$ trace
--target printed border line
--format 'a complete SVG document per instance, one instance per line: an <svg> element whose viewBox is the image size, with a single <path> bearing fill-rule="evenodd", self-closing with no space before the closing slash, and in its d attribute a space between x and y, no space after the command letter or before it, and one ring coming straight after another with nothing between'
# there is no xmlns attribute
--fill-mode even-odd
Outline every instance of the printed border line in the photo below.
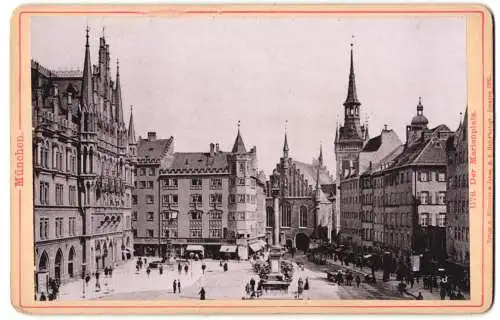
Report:
<svg viewBox="0 0 500 320"><path fill-rule="evenodd" d="M481 56L482 74L482 88L483 130L482 142L483 156L483 168L482 172L483 180L483 194L482 201L484 211L485 206L485 194L484 190L487 183L484 176L486 161L484 156L485 152L485 141L484 141L486 130L484 125L485 113L485 104L484 99L485 93L485 83L484 79L485 71L485 22L484 11L478 10L227 10L207 9L205 10L166 10L165 13L198 14L292 14L409 14L430 14L434 13L439 14L460 13L477 14L481 14L482 32L482 52ZM208 305L174 305L164 306L148 305L144 306L120 305L23 305L21 292L22 286L22 272L19 272L19 307L26 309L59 308L61 309L72 308L156 308L160 309L177 308L243 308L254 308L258 306L240 305L216 305L212 306ZM144 11L90 11L23 11L19 12L18 24L19 28L18 40L19 52L18 56L19 60L18 68L19 76L18 84L19 88L19 116L18 121L19 131L22 132L22 123L21 119L22 109L22 58L21 46L22 14L134 14L148 14ZM414 308L471 308L482 307L484 303L484 233L482 231L481 256L482 263L481 290L481 304L477 305L462 305L410 306ZM344 308L342 307L374 308L405 308L408 306L390 305L383 305L379 306L369 305L336 305L332 306L326 305L297 305L290 308ZM21 208L22 198L22 192L19 190L19 249L19 266L22 261L21 246L21 224L22 212ZM291 307L288 305L264 305L269 308L278 307ZM484 225L485 220L483 211L482 220L482 227L484 232Z"/></svg>

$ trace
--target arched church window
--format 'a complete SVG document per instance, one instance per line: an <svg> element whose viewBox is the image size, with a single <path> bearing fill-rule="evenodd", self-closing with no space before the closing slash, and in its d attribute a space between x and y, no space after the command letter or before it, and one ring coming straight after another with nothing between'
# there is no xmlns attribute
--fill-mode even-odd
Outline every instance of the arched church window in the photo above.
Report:
<svg viewBox="0 0 500 320"><path fill-rule="evenodd" d="M306 227L308 226L307 215L307 208L305 206L301 206L300 210L299 223L299 227Z"/></svg>

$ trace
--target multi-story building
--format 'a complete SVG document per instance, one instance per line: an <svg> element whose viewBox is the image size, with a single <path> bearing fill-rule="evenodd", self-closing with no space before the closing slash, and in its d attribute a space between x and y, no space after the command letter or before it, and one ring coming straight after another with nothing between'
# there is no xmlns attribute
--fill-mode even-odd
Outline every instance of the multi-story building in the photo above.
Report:
<svg viewBox="0 0 500 320"><path fill-rule="evenodd" d="M31 63L32 79L33 132L33 171L35 259L38 291L45 291L37 280L49 277L61 281L78 278L87 273L122 262L131 256L133 244L131 228L131 194L133 187L133 158L128 144L127 133L123 115L119 69L117 64L116 78L112 81L109 46L104 37L100 38L98 65L92 65L90 58L89 36L87 30L83 71L68 71L50 70L35 62Z"/></svg>
<svg viewBox="0 0 500 320"><path fill-rule="evenodd" d="M161 166L158 179L159 183L158 193L159 197L158 222L159 237L156 246L164 253L174 253L184 255L189 252L200 252L209 257L217 256L221 253L236 254L243 259L247 258L250 250L260 250L264 231L264 184L262 174L258 173L256 147L247 152L239 130L231 152L220 151L219 144L211 143L209 152L173 152L172 160ZM156 236L153 225L148 233L154 240Z"/></svg>
<svg viewBox="0 0 500 320"><path fill-rule="evenodd" d="M166 139L157 139L156 132L148 132L146 140L139 137L137 145L137 155L135 177L135 188L132 197L132 223L134 238L134 245L136 254L141 255L153 255L158 254L158 250L161 238L159 221L160 221L159 211L160 205L159 192L159 184L158 180L159 176L160 168L167 167L171 164L173 157L173 137ZM133 127L128 131L133 133ZM133 125L133 119L129 122Z"/></svg>
<svg viewBox="0 0 500 320"><path fill-rule="evenodd" d="M321 240L329 243L331 237L334 213L335 194L334 181L323 162L322 148L318 160L310 164L295 160L289 156L289 149L286 133L283 150L283 155L273 171L271 178L279 181L279 195L275 195L279 200L276 202L271 191L271 181L267 182L268 197L266 201L267 206L266 213L266 243L273 244L273 232L275 221L275 213L279 214L279 226L278 243L289 248L293 247L302 250L307 250L310 246L312 240Z"/></svg>
<svg viewBox="0 0 500 320"><path fill-rule="evenodd" d="M432 129L427 128L428 120L423 114L423 107L420 100L417 109L417 115L413 117L411 124L407 128L407 139L403 151L388 163L377 176L383 190L382 201L384 208L384 247L399 256L407 256L413 253L421 254L430 253L425 259L438 261L446 255L445 239L446 209L446 141L452 132L444 125L440 125Z"/></svg>
<svg viewBox="0 0 500 320"><path fill-rule="evenodd" d="M337 128L334 144L336 161L336 187L340 189L342 177L348 176L352 171L359 172L359 154L369 138L367 123L363 125L360 124L361 103L358 100L356 88L353 57L353 45L351 44L349 77L347 97L344 103L344 123L342 127ZM334 223L335 233L342 231L341 223L342 213L340 208L342 201L336 201L336 205L335 209L336 215L336 220Z"/></svg>
<svg viewBox="0 0 500 320"><path fill-rule="evenodd" d="M339 238L341 243L352 245L355 251L362 248L366 251L373 246L374 228L374 215L372 202L373 192L371 173L374 163L378 163L396 150L402 146L402 142L393 130L389 130L386 126L379 135L369 140L360 151L355 161L357 165L345 171L340 177L340 231Z"/></svg>
<svg viewBox="0 0 500 320"><path fill-rule="evenodd" d="M449 270L455 277L455 279L462 281L461 285L463 289L468 289L469 285L470 248L469 243L469 217L468 148L468 118L466 109L463 121L460 125L455 134L448 139L446 147L448 162L447 170L448 174L448 185L446 197L447 201L447 253L449 261Z"/></svg>
<svg viewBox="0 0 500 320"><path fill-rule="evenodd" d="M403 150L404 146L400 145L380 161L380 162L372 164L368 170L363 173L362 177L368 179L363 186L363 192L366 193L372 192L371 201L368 202L368 207L372 207L373 236L371 240L374 251L380 251L385 248L385 215L384 196L385 192L384 181L384 170L392 163L393 159L399 155ZM368 185L368 181L372 183Z"/></svg>

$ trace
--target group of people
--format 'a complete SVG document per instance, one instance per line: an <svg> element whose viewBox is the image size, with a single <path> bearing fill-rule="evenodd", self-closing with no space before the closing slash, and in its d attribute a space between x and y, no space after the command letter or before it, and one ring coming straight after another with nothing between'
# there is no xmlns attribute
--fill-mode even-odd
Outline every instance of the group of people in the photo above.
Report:
<svg viewBox="0 0 500 320"><path fill-rule="evenodd" d="M178 291L179 295L181 292L181 283L179 279L175 280L174 278L173 285L173 292L175 295Z"/></svg>
<svg viewBox="0 0 500 320"><path fill-rule="evenodd" d="M262 293L262 288L264 281L260 278L257 284L255 278L251 278L250 280L245 286L246 297L252 299L259 297Z"/></svg>
<svg viewBox="0 0 500 320"><path fill-rule="evenodd" d="M48 282L49 291L47 295L46 296L44 291L40 294L39 301L48 301L46 300L52 301L57 299L59 291L60 284L58 280L50 278Z"/></svg>
<svg viewBox="0 0 500 320"><path fill-rule="evenodd" d="M297 286L297 293L295 297L297 299L301 299L302 297L303 292L309 290L309 282L307 277L306 276L305 283L302 278L299 278Z"/></svg>

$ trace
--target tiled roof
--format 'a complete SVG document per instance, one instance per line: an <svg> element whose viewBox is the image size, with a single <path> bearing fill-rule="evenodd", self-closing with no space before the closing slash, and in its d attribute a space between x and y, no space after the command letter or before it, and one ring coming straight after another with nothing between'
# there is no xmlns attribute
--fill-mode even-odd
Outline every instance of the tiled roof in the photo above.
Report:
<svg viewBox="0 0 500 320"><path fill-rule="evenodd" d="M174 153L174 158L172 164L168 169L228 169L228 161L227 159L228 153L224 152L218 152L211 156L210 157L210 153L197 152L185 153L177 152L179 153Z"/></svg>
<svg viewBox="0 0 500 320"><path fill-rule="evenodd" d="M370 169L366 170L363 174L367 174L375 172L382 170L381 165L384 164L390 164L396 157L402 153L404 149L404 145L400 145L396 148L390 153L382 159L378 163L372 164L372 169Z"/></svg>
<svg viewBox="0 0 500 320"><path fill-rule="evenodd" d="M394 160L391 167L396 167L411 164L438 164L446 162L446 153L445 151L446 143L443 139L439 139L437 135L440 132L446 132L450 129L444 125L440 125L430 130L433 134L425 139L423 139L408 147L398 156Z"/></svg>
<svg viewBox="0 0 500 320"><path fill-rule="evenodd" d="M238 133L232 149L232 153L241 154L246 153L246 149L242 138L239 130L238 129Z"/></svg>
<svg viewBox="0 0 500 320"><path fill-rule="evenodd" d="M370 152L377 151L382 143L382 136L380 135L377 136L369 140L364 147L363 146L362 152Z"/></svg>
<svg viewBox="0 0 500 320"><path fill-rule="evenodd" d="M363 141L363 140L355 129L351 127L346 127L344 126L339 128L339 140L356 140Z"/></svg>
<svg viewBox="0 0 500 320"><path fill-rule="evenodd" d="M52 76L60 78L82 78L83 74L84 73L80 70L53 70L52 72Z"/></svg>
<svg viewBox="0 0 500 320"><path fill-rule="evenodd" d="M312 186L314 187L316 183L318 166L316 165L306 163L294 160L293 161L296 166ZM334 180L332 176L331 177L325 167L320 169L319 184L322 185L333 184Z"/></svg>
<svg viewBox="0 0 500 320"><path fill-rule="evenodd" d="M137 149L137 158L159 159L163 156L166 151L170 146L173 140L173 136L168 139L158 139L150 141L146 139L143 139L139 141Z"/></svg>

